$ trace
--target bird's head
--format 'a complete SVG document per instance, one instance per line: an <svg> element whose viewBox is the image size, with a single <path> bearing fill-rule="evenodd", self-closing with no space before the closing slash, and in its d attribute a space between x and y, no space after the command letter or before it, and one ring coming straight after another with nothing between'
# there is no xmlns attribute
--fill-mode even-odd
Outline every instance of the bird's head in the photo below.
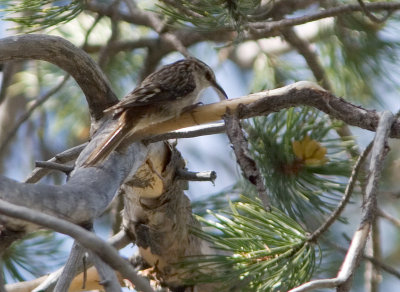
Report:
<svg viewBox="0 0 400 292"><path fill-rule="evenodd" d="M221 86L217 83L215 75L213 71L208 65L201 61L197 59L193 58L190 59L194 62L194 68L195 70L198 74L202 82L207 85L213 87L216 91L218 95L221 100L224 100L228 98L227 95Z"/></svg>

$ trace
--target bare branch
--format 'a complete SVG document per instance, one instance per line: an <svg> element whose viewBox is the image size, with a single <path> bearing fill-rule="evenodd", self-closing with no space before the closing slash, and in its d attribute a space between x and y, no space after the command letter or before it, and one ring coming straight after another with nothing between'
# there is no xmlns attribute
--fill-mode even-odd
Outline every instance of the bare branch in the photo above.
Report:
<svg viewBox="0 0 400 292"><path fill-rule="evenodd" d="M216 171L193 172L192 172L185 170L179 169L177 172L177 179L192 181L210 181L214 183L214 182L217 177Z"/></svg>
<svg viewBox="0 0 400 292"><path fill-rule="evenodd" d="M27 121L34 111L34 110L40 106L45 102L53 95L61 89L66 83L69 78L70 75L65 75L62 79L60 83L46 93L39 97L31 104L29 106L28 110L21 116L18 119L5 136L3 142L0 146L0 154L3 153L3 152L8 144L16 134L21 125L26 121Z"/></svg>
<svg viewBox="0 0 400 292"><path fill-rule="evenodd" d="M336 97L312 82L302 81L280 88L256 93L245 96L198 107L189 112L184 113L181 117L150 126L137 133L131 140L136 140L182 128L213 122L220 120L229 108L233 113L238 110L238 106L241 105L239 118L248 118L257 116L261 116L287 108L299 106L312 106L326 113L332 117L342 121L348 124L372 131L375 131L379 120L379 116L377 112L373 110L368 110L350 103L341 98ZM391 129L390 137L396 138L400 138L400 121L396 120Z"/></svg>
<svg viewBox="0 0 400 292"><path fill-rule="evenodd" d="M342 199L336 208L331 214L325 222L316 230L312 234L308 239L309 241L313 242L317 240L319 236L325 232L337 219L340 215L342 211L343 211L349 200L353 191L359 172L367 156L372 148L372 144L371 142L361 154L356 162L354 166L343 197Z"/></svg>
<svg viewBox="0 0 400 292"><path fill-rule="evenodd" d="M391 13L390 9L385 16L381 18L378 18L370 12L366 6L366 5L363 0L357 0L360 6L365 14L370 20L374 22L381 23L385 22L391 14Z"/></svg>
<svg viewBox="0 0 400 292"><path fill-rule="evenodd" d="M63 172L68 175L74 168L73 166L66 165L53 162L41 161L36 161L35 163L35 167L40 168L45 168L49 169L56 170Z"/></svg>
<svg viewBox="0 0 400 292"><path fill-rule="evenodd" d="M223 122L208 124L198 126L194 126L189 128L181 129L150 137L145 139L145 143L151 143L160 141L165 140L173 139L190 138L202 136L206 135L210 135L224 133L226 128Z"/></svg>
<svg viewBox="0 0 400 292"><path fill-rule="evenodd" d="M74 170L66 184L58 186L39 184L25 184L14 181L5 177L0 176L0 198L9 202L24 206L61 218L66 218L72 222L77 223L91 222L95 218L103 213L114 197L122 183L131 172L135 172L144 161L147 154L146 148L141 143L133 143L127 150L128 152L123 155L115 153L103 164L101 168L79 168ZM26 226L15 220L9 221L5 218L4 224L8 227L13 227L20 230ZM86 155L94 149L94 145L99 142L95 137L82 153Z"/></svg>
<svg viewBox="0 0 400 292"><path fill-rule="evenodd" d="M297 25L306 23L325 18L341 15L348 13L358 12L363 11L363 8L358 5L354 4L348 5L343 5L327 9L311 14L303 16L279 20L277 21L264 22L252 23L249 27L254 29L258 32L252 36L252 39L261 37L274 36L278 35L280 29L288 27L292 27ZM375 3L366 3L365 6L369 11L382 11L382 10L390 12L395 11L400 9L400 3L394 2L377 2Z"/></svg>
<svg viewBox="0 0 400 292"><path fill-rule="evenodd" d="M63 186L29 185L19 184L9 179L0 177L0 198L22 205L26 204L35 209L57 216L66 216L80 222L88 221L96 214L100 214L109 203L124 179L132 169L128 165L129 160L138 167L146 155L142 144L135 143L131 145L131 151L122 153L115 152L101 167L75 170L69 181ZM236 113L239 104L243 104L240 111L241 118L247 118L252 116L263 115L286 108L299 105L306 105L313 106L348 124L371 130L375 130L379 120L378 114L374 111L367 110L335 97L314 84L310 82L301 82L278 89L252 94L248 96L199 107L175 119L149 127L132 139L139 139L193 125L219 120L225 113L227 108ZM95 145L101 141L104 136L96 135L82 153L77 165L94 149ZM400 122L396 120L391 129L391 137L400 137ZM115 120L110 120L108 125L103 126L110 130ZM108 134L100 129L98 133ZM102 182L108 181L108 184L98 184ZM98 198L105 198L104 202Z"/></svg>
<svg viewBox="0 0 400 292"><path fill-rule="evenodd" d="M311 49L309 44L298 36L292 28L287 29L283 30L282 34L287 42L298 51L299 54L303 56L308 66L312 72L317 82L322 85L323 88L331 92L332 87L327 77L323 67L316 53Z"/></svg>
<svg viewBox="0 0 400 292"><path fill-rule="evenodd" d="M99 284L103 286L105 291L108 292L112 292L121 291L121 287L115 272L110 266L105 263L94 253L90 251L89 252L89 253L95 266L97 270L101 280Z"/></svg>
<svg viewBox="0 0 400 292"><path fill-rule="evenodd" d="M47 163L54 163L61 164L69 162L75 160L86 146L89 144L85 143L80 145L76 146L56 155L56 156L47 161ZM36 167L31 174L25 181L27 183L35 183L39 181L39 180L50 172L52 170L48 168Z"/></svg>
<svg viewBox="0 0 400 292"><path fill-rule="evenodd" d="M4 264L3 266L1 259L0 262L0 268L1 266L0 271L0 292L7 292L5 288L5 283L3 271Z"/></svg>
<svg viewBox="0 0 400 292"><path fill-rule="evenodd" d="M8 87L11 84L12 78L14 74L15 69L15 65L14 62L10 61L12 62L6 62L3 67L3 74L0 91L0 104L3 102L6 96Z"/></svg>
<svg viewBox="0 0 400 292"><path fill-rule="evenodd" d="M79 226L73 224L67 221L38 212L32 210L28 208L14 205L0 199L0 213L9 216L34 223L56 231L68 235L72 237L83 246L93 251L104 261L132 282L135 286L137 290L144 291L153 291L148 282L137 274L127 261L121 258L116 250L105 242L92 233Z"/></svg>
<svg viewBox="0 0 400 292"><path fill-rule="evenodd" d="M79 244L75 241L73 245L66 264L65 265L54 289L54 291L68 292L69 288L71 282L75 276L77 271L77 267L81 265L82 258L83 258L85 253L85 249ZM41 291L37 287L33 292Z"/></svg>
<svg viewBox="0 0 400 292"><path fill-rule="evenodd" d="M389 214L383 210L382 209L378 209L378 213L377 215L387 220L392 223L392 224L398 228L400 228L400 220Z"/></svg>
<svg viewBox="0 0 400 292"><path fill-rule="evenodd" d="M30 290L34 290L31 292L42 291L46 291L49 289L53 289L58 279L63 271L63 268L51 273L49 276L42 277L38 279L32 280L35 282L30 286ZM133 242L129 238L124 230L122 230L107 240L108 243L118 250ZM84 267L82 260L76 263L80 264L75 268L78 273L83 271ZM17 284L9 284L6 288L12 292L14 287ZM70 256L71 257L73 252L80 250L72 249ZM86 268L91 267L93 263L89 263ZM80 280L75 277L73 282ZM32 281L28 281L27 285L28 284Z"/></svg>
<svg viewBox="0 0 400 292"><path fill-rule="evenodd" d="M10 37L0 39L0 61L19 60L33 59L47 61L56 65L69 73L76 81L85 94L91 116L95 120L99 120L103 115L103 110L108 107L116 103L117 99L103 73L98 66L83 50L78 48L68 41L60 37L38 34L29 34Z"/></svg>
<svg viewBox="0 0 400 292"><path fill-rule="evenodd" d="M400 271L399 271L383 262L373 257L363 254L362 257L365 260L369 261L383 270L388 273L400 279ZM328 245L333 247L343 253L346 254L348 250L347 248L335 244L331 241L329 242L325 241Z"/></svg>
<svg viewBox="0 0 400 292"><path fill-rule="evenodd" d="M229 109L224 117L223 116L226 126L226 131L233 148L236 158L237 162L241 169L245 178L252 184L256 187L259 197L265 208L269 211L270 207L269 197L263 179L256 163L249 153L247 140L243 134L241 125L237 115L232 115Z"/></svg>
<svg viewBox="0 0 400 292"><path fill-rule="evenodd" d="M359 258L363 254L363 250L376 212L376 191L380 176L384 158L388 152L385 149L390 130L394 117L390 112L385 111L381 115L374 140L369 169L369 174L366 191L365 201L362 213L362 217L359 228L355 233L345 258L339 271L336 278L316 280L311 281L289 291L292 292L303 292L321 288L333 288L337 287L337 291L345 292L349 290L351 285L351 279L354 272L358 265Z"/></svg>

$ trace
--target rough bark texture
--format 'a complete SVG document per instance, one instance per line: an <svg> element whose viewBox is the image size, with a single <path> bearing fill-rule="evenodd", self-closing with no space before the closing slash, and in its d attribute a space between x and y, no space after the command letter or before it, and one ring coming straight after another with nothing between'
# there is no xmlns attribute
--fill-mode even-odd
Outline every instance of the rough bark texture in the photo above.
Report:
<svg viewBox="0 0 400 292"><path fill-rule="evenodd" d="M132 179L124 185L125 199L125 208L123 214L123 225L127 232L133 236L139 248L139 253L149 266L153 267L152 276L168 287L177 287L182 285L182 280L179 276L176 269L171 264L176 263L180 259L185 256L202 254L202 241L188 232L191 226L199 227L199 223L194 218L192 214L189 200L183 192L187 187L187 182L176 178L176 170L185 168L185 163L176 148L167 143L159 142L150 146L148 158Z"/></svg>

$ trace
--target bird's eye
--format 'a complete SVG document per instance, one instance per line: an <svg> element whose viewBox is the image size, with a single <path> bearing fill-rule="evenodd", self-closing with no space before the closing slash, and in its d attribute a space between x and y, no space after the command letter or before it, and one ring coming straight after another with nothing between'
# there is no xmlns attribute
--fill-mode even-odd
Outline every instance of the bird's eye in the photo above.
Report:
<svg viewBox="0 0 400 292"><path fill-rule="evenodd" d="M211 72L207 71L205 74L205 78L209 81L213 80L212 79L212 75Z"/></svg>

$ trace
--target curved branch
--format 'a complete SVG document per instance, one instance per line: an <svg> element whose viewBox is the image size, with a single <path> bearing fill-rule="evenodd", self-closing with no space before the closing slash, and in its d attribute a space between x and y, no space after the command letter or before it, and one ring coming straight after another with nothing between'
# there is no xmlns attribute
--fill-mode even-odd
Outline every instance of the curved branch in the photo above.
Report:
<svg viewBox="0 0 400 292"><path fill-rule="evenodd" d="M36 210L60 218L65 219L71 222L80 224L90 222L99 215L103 213L114 197L117 191L126 178L132 171L135 172L144 161L147 154L147 151L141 143L133 143L129 148L127 152L123 155L116 153L98 168L79 168L73 171L71 177L65 185L58 186L39 184L32 184L20 183L0 175L0 199ZM6 217L1 219L7 227L19 230L23 229L27 226L25 222L17 222ZM99 142L96 138L81 152L85 155L94 149L94 145Z"/></svg>
<svg viewBox="0 0 400 292"><path fill-rule="evenodd" d="M129 174L134 172L144 162L147 152L141 143L133 143L128 150L121 153L116 152L101 165L91 168L78 168L73 172L69 181L63 186L32 185L19 183L0 176L0 198L10 202L30 207L61 218L69 218L74 222L82 222L89 221L102 212L110 202L118 188ZM303 81L282 88L261 92L238 98L198 107L191 111L184 114L178 118L148 127L133 137L130 142L181 128L220 120L228 108L233 112L237 112L240 118L246 118L268 114L286 108L297 106L312 106L348 124L373 131L375 131L379 121L379 116L377 112L361 108L334 96L314 83ZM115 120L111 120L103 124L105 128L98 129L98 133L81 154L77 162L78 167L101 140L107 135L107 131L111 131ZM391 128L390 137L400 138L400 122L396 119Z"/></svg>
<svg viewBox="0 0 400 292"><path fill-rule="evenodd" d="M113 92L107 79L99 67L85 52L68 41L60 37L37 34L29 34L4 38L0 40L0 62L12 60L22 60L31 59L47 61L56 65L69 73L76 81L85 94L89 107L91 117L95 120L100 119L103 115L103 110L117 102L117 98Z"/></svg>
<svg viewBox="0 0 400 292"><path fill-rule="evenodd" d="M303 16L291 18L284 19L276 21L254 23L250 24L250 28L258 30L255 34L257 38L261 36L266 36L277 35L279 29L296 26L297 25L306 23L325 18L332 17L340 15L347 13L358 12L362 12L365 10L357 4L350 4L348 5L342 5L334 7ZM386 11L391 12L400 9L400 3L396 2L378 2L374 3L366 3L365 6L370 12L381 11Z"/></svg>
<svg viewBox="0 0 400 292"><path fill-rule="evenodd" d="M145 291L152 292L153 290L150 286L147 280L139 276L128 262L123 259L118 253L117 250L92 233L81 227L60 219L44 214L32 210L27 208L14 205L0 200L0 213L27 221L32 222L70 236L72 237L83 246L93 251L98 256L113 268L121 273L125 277L131 281L139 291Z"/></svg>
<svg viewBox="0 0 400 292"><path fill-rule="evenodd" d="M331 116L348 124L372 131L376 130L379 120L379 114L374 110L368 110L337 97L326 91L315 83L307 81L301 81L284 87L256 93L241 97L197 107L191 111L186 113L175 119L172 119L158 124L154 124L142 130L137 132L135 136L131 138L134 141L147 137L164 133L178 129L189 127L221 120L223 116L229 108L232 112L238 112L240 118L248 118L266 115L287 108L299 106L311 106L324 112ZM390 133L390 137L395 138L400 138L400 122L397 118L393 124Z"/></svg>

